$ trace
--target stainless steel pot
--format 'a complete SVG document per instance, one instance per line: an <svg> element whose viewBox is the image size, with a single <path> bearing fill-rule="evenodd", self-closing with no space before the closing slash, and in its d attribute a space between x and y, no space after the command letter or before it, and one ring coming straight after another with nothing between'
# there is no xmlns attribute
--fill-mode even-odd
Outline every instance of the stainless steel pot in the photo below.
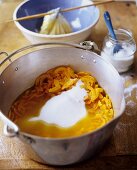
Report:
<svg viewBox="0 0 137 170"><path fill-rule="evenodd" d="M111 135L115 127L125 108L123 84L121 78L118 73L111 64L106 61L95 53L88 50L91 46L83 46L74 44L64 43L59 43L60 46L50 46L50 47L37 50L36 49L31 52L21 56L21 57L13 61L14 56L21 53L28 49L36 47L59 44L57 43L44 43L42 44L38 44L25 47L16 51L7 57L0 65L2 67L6 67L2 72L0 76L0 115L1 119L5 122L4 133L8 136L13 137L17 137L21 140L26 144L26 149L29 156L33 159L40 162L49 164L54 165L66 165L75 163L83 160L93 155L102 148L102 147ZM18 126L10 120L8 118L8 112L12 103L21 93L32 85L36 77L42 73L46 71L60 65L70 65L77 71L87 71L91 73L96 78L99 83L105 90L111 98L115 112L115 118L107 124L101 128L93 132L78 137L59 139L45 138L36 136L21 132Z"/></svg>

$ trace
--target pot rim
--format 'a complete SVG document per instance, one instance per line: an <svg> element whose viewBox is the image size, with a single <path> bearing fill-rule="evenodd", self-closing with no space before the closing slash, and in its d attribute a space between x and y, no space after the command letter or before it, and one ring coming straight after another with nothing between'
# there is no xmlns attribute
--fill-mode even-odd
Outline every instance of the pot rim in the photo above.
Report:
<svg viewBox="0 0 137 170"><path fill-rule="evenodd" d="M16 50L9 55L8 55L7 51L6 53L5 51L0 53L0 55L3 54L7 55L6 56L6 58L0 63L0 67L7 61L9 60L11 64L12 63L11 58L13 56L23 51L33 48L43 46L50 45L54 45L51 47L49 47L46 49L51 48L55 48L54 44L55 45L62 45L61 47L65 46L81 49L90 51L88 50L94 50L94 48L98 50L99 50L97 46L94 42L89 41L85 41L81 43L85 43L84 42L87 44L85 45L77 44L73 43L63 42L54 41L56 42L52 42L38 43L34 44L25 46ZM28 54L32 52L34 51L29 52ZM35 51L37 51L36 49Z"/></svg>

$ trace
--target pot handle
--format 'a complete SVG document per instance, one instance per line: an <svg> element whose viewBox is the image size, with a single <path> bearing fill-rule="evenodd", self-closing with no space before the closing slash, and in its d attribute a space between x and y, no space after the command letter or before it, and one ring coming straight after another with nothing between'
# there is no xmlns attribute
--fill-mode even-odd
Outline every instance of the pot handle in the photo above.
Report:
<svg viewBox="0 0 137 170"><path fill-rule="evenodd" d="M9 137L13 137L17 136L17 134L16 131L15 133L13 129L9 128L9 126L8 125L4 125L3 132L5 136Z"/></svg>
<svg viewBox="0 0 137 170"><path fill-rule="evenodd" d="M0 112L0 119L4 122L5 126L4 124L4 130L3 131L6 136L10 137L14 137L18 135L19 131L19 128L15 125L17 124L15 124L4 115Z"/></svg>
<svg viewBox="0 0 137 170"><path fill-rule="evenodd" d="M5 55L7 59L8 55L9 56L7 52L0 52L0 55ZM4 58L4 60L5 60L5 59ZM3 61L2 60L2 62L3 62Z"/></svg>
<svg viewBox="0 0 137 170"><path fill-rule="evenodd" d="M81 42L80 45L83 47L89 48L87 49L97 52L95 53L100 53L101 51L98 47L96 43L91 41L83 41L85 42Z"/></svg>
<svg viewBox="0 0 137 170"><path fill-rule="evenodd" d="M97 48L99 47L93 42L89 41L85 41L79 44L75 44L63 42L52 42L42 43L29 45L19 49L19 50L14 51L14 52L9 55L5 52L0 53L1 54L5 54L3 53L7 54L7 58L3 60L0 64L1 67L8 59L11 63L11 57L23 51L36 47L51 45L59 45L68 46L81 49L86 50L92 50L101 51Z"/></svg>

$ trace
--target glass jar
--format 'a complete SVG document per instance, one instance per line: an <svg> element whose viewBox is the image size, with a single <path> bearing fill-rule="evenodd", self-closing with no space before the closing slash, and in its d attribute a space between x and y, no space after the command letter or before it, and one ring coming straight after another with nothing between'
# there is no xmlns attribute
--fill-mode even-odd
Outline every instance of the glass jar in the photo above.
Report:
<svg viewBox="0 0 137 170"><path fill-rule="evenodd" d="M134 54L136 50L136 44L131 31L123 29L116 29L118 30L114 30L117 38L117 40L113 39L110 35L107 35L104 39L103 46L101 54L101 56L105 58L116 68L119 73L125 72L130 69L134 61ZM117 52L115 52L114 49L117 45L123 47Z"/></svg>

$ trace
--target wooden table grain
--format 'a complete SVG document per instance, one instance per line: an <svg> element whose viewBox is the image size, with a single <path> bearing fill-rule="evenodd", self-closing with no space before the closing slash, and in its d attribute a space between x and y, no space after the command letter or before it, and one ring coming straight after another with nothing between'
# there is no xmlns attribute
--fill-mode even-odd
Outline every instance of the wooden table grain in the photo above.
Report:
<svg viewBox="0 0 137 170"><path fill-rule="evenodd" d="M93 158L81 163L75 165L64 167L53 167L46 165L42 165L35 162L29 159L24 151L24 147L23 143L16 138L8 138L3 135L3 124L0 120L0 169L42 169L53 170L60 169L65 170L70 169L75 170L79 169L92 170L111 170L115 169L120 170L120 169L129 170L137 170L137 55L136 55L133 69L126 73L121 75L125 84L126 109L111 138L101 152ZM131 3L131 5L123 3L111 3L113 4L104 5L99 7L101 12L100 19L98 23L94 28L91 35L88 39L96 42L99 46L101 48L103 40L107 32L106 26L105 26L102 15L106 10L110 11L112 17L113 23L115 28L126 28L130 29L133 33L134 37L137 43L137 7ZM29 43L15 26L14 23L7 23L0 26L0 51L5 51L9 53ZM3 21L12 17L12 14L15 8L21 1L19 0L5 0L0 6L0 21ZM0 57L0 61L5 57Z"/></svg>

